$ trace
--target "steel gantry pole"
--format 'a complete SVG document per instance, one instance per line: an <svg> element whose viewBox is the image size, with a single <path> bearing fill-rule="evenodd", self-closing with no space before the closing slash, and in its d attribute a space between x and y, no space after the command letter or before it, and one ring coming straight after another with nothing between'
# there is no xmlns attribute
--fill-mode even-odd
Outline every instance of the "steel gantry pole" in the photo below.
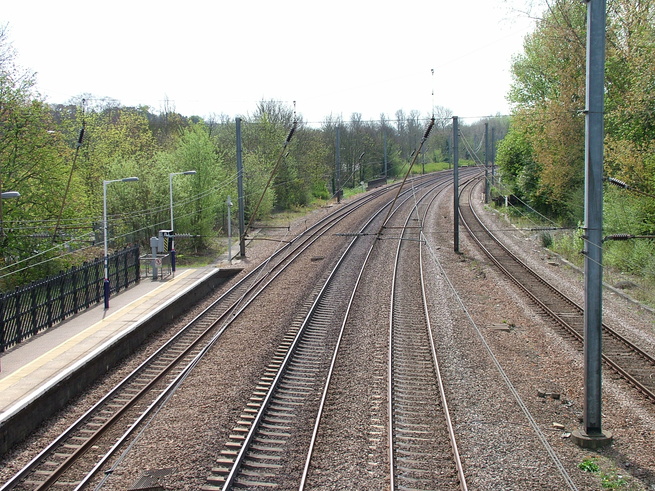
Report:
<svg viewBox="0 0 655 491"><path fill-rule="evenodd" d="M243 172L242 149L241 122L241 118L236 118L236 146L237 168L238 204L239 240L239 254L242 259L246 257L245 236L245 201L243 183Z"/></svg>
<svg viewBox="0 0 655 491"><path fill-rule="evenodd" d="M453 188L454 222L454 251L459 254L459 176L458 163L459 159L458 136L459 132L458 125L458 116L452 116L453 128L453 177L454 181Z"/></svg>
<svg viewBox="0 0 655 491"><path fill-rule="evenodd" d="M584 389L583 430L573 432L574 439L580 446L594 448L611 443L611 434L603 431L601 422L602 374L602 231L603 185L604 99L606 0L587 0L587 58L585 127L585 222L584 226L585 236L584 262L585 282L584 305Z"/></svg>
<svg viewBox="0 0 655 491"><path fill-rule="evenodd" d="M489 174L490 156L489 133L489 123L485 121L484 126L484 132L485 154L485 160L484 164L485 174L485 204L489 204L490 186Z"/></svg>

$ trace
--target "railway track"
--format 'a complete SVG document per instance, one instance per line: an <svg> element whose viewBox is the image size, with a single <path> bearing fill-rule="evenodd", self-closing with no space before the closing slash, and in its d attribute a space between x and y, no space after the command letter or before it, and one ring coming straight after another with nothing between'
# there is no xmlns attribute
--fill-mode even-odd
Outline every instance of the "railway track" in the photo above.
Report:
<svg viewBox="0 0 655 491"><path fill-rule="evenodd" d="M344 217L389 192L389 189L376 191L336 211L311 228L304 234L277 252L271 259L254 270L218 299L143 363L48 446L0 489L46 489L53 486L68 489L79 489L88 484L107 464L120 445L127 441L139 422L159 406L235 318L289 265L323 235L328 233Z"/></svg>
<svg viewBox="0 0 655 491"><path fill-rule="evenodd" d="M395 260L390 312L388 396L390 437L391 489L467 489L466 482L456 442L454 428L450 416L432 333L426 299L422 252L422 222L417 205L405 222L401 239L398 244Z"/></svg>
<svg viewBox="0 0 655 491"><path fill-rule="evenodd" d="M460 203L460 213L463 223L472 237L494 264L510 279L527 294L534 303L582 347L584 340L584 310L557 289L535 273L516 256L509 251L484 225L476 214L472 204L474 198L475 186L470 182L462 192ZM655 403L655 358L638 347L609 326L602 324L603 362L651 401Z"/></svg>
<svg viewBox="0 0 655 491"><path fill-rule="evenodd" d="M307 315L292 326L253 394L234 429L206 483L205 490L224 489L242 489L272 487L287 487L289 482L300 483L300 489L304 488L311 457L334 361L337 355L344 321L348 315L352 299L374 241L375 234L385 205L374 215L354 237L330 274L318 283L320 290L310 296L311 302ZM293 457L299 452L291 449L308 449L304 472ZM405 192L402 199L407 202L414 199L412 192ZM370 247L360 246L361 240L368 241Z"/></svg>

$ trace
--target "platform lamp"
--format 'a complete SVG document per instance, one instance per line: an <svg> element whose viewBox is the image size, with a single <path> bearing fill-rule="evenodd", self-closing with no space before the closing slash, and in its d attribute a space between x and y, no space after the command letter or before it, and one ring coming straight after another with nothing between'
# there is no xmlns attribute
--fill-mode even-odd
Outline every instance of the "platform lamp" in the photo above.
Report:
<svg viewBox="0 0 655 491"><path fill-rule="evenodd" d="M197 173L196 170L190 170L188 171L178 172L169 174L170 213L170 231L174 234L174 223L173 200L173 176L180 175L194 175ZM174 241L173 246L171 250L171 266L172 272L176 272L176 267Z"/></svg>
<svg viewBox="0 0 655 491"><path fill-rule="evenodd" d="M0 193L0 199L2 199L17 198L21 196L19 192L17 191L6 191ZM0 235L4 234L3 233L2 222L2 204L0 200Z"/></svg>
<svg viewBox="0 0 655 491"><path fill-rule="evenodd" d="M110 287L109 280L108 253L108 233L107 210L107 184L117 182L125 182L138 181L139 177L128 177L120 179L103 181L103 225L104 247L104 308L108 310L109 306Z"/></svg>

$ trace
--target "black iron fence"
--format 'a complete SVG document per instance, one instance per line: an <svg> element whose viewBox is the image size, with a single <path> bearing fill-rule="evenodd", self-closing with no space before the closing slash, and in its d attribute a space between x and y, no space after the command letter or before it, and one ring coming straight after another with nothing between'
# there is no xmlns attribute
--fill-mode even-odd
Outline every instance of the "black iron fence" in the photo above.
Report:
<svg viewBox="0 0 655 491"><path fill-rule="evenodd" d="M36 334L93 305L103 301L104 263L102 257L59 274L18 288L9 293L0 293L0 352ZM134 245L110 256L108 262L111 293L116 293L132 284L140 281L139 245Z"/></svg>

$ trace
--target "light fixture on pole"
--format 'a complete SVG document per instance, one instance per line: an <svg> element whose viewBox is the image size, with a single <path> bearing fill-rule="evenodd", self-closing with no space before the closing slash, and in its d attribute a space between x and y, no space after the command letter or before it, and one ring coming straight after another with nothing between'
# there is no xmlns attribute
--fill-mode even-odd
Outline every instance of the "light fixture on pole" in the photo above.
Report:
<svg viewBox="0 0 655 491"><path fill-rule="evenodd" d="M107 193L107 184L115 182L122 182L139 181L138 177L129 177L120 179L103 181L103 226L104 248L104 308L109 309L109 296L110 290L109 279L108 256L108 234L107 211L107 201L106 197Z"/></svg>
<svg viewBox="0 0 655 491"><path fill-rule="evenodd" d="M0 193L0 198L3 199L16 198L20 197L20 193L17 191L6 191ZM2 205L0 202L0 235L3 235L2 220L3 216L2 211Z"/></svg>
<svg viewBox="0 0 655 491"><path fill-rule="evenodd" d="M169 185L170 207L170 233L174 235L174 222L173 199L173 176L180 175L194 175L197 173L196 170L191 170L187 171L179 172L169 174ZM175 254L174 241L171 250L171 266L172 272L175 272L176 268Z"/></svg>

